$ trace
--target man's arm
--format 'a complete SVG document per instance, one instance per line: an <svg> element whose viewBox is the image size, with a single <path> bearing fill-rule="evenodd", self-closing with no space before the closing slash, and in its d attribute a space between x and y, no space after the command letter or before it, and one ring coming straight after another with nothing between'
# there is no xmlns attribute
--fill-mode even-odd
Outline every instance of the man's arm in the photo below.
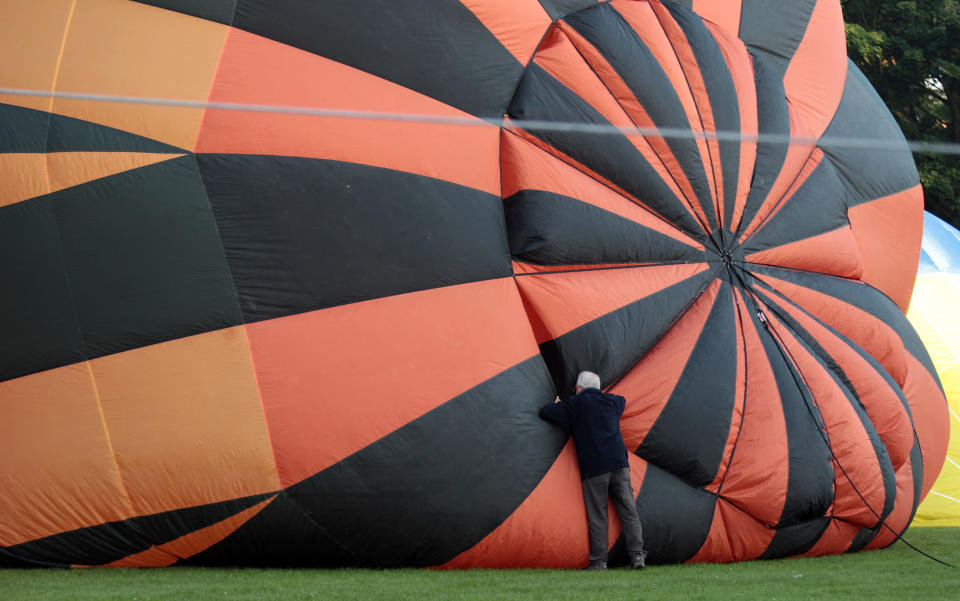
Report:
<svg viewBox="0 0 960 601"><path fill-rule="evenodd" d="M559 399L559 396L553 403L546 405L540 409L539 414L540 418L544 420L562 427L569 430L571 424L570 407L568 403Z"/></svg>

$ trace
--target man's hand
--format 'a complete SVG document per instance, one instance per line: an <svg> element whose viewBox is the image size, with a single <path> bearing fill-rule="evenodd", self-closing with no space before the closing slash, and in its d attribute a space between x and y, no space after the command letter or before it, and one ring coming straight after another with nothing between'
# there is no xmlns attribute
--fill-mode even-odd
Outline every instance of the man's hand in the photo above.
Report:
<svg viewBox="0 0 960 601"><path fill-rule="evenodd" d="M560 397L558 396L557 396L554 401L554 403L557 403L561 401Z"/></svg>

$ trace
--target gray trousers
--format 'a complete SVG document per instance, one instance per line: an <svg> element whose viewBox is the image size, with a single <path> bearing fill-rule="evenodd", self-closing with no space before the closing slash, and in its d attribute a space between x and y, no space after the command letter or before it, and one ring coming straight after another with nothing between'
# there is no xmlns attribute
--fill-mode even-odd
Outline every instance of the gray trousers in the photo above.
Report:
<svg viewBox="0 0 960 601"><path fill-rule="evenodd" d="M589 561L606 560L608 552L608 498L612 501L622 524L627 550L631 557L644 552L642 529L636 508L630 477L629 468L624 468L583 480L582 485L588 523L590 546Z"/></svg>

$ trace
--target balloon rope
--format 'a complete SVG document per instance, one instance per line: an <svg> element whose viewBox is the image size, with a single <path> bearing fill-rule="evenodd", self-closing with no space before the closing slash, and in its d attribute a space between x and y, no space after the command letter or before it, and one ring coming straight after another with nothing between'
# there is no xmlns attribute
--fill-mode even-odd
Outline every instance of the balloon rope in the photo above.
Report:
<svg viewBox="0 0 960 601"><path fill-rule="evenodd" d="M811 408L816 404L811 394L808 402L807 395L809 389L797 362L782 338L771 323L766 319L757 296L751 289L747 288L742 277L737 275L751 299L757 312L758 318L774 339L780 353L788 367L797 387L805 401L807 409L837 466L847 481L863 503L878 520L878 527L883 526L892 533L896 539L906 544L909 548L930 559L948 567L955 568L955 565L940 559L920 549L909 542L899 533L890 526L887 522L871 505L858 488L841 463L832 446L825 430L826 424L822 426ZM778 308L770 306L770 310L779 317L783 318Z"/></svg>
<svg viewBox="0 0 960 601"><path fill-rule="evenodd" d="M734 306L736 310L740 329L740 336L743 352L744 378L743 404L741 410L741 418L736 437L732 446L726 472L718 485L716 494L720 496L727 478L730 473L730 467L737 449L743 429L746 416L747 392L749 369L749 363L746 358L748 352L746 338L746 333L740 304L737 300L738 295L734 289ZM730 500L726 500L726 502L733 504Z"/></svg>

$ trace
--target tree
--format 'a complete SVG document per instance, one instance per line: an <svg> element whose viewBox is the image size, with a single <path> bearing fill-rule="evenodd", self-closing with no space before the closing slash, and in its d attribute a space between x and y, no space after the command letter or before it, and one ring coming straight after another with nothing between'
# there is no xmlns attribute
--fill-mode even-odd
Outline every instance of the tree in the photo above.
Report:
<svg viewBox="0 0 960 601"><path fill-rule="evenodd" d="M846 24L848 55L870 80L897 120L909 140L960 143L960 47L955 43L960 37L960 0L842 0ZM917 153L915 157L924 189L927 209L955 226L960 226L960 155Z"/></svg>

